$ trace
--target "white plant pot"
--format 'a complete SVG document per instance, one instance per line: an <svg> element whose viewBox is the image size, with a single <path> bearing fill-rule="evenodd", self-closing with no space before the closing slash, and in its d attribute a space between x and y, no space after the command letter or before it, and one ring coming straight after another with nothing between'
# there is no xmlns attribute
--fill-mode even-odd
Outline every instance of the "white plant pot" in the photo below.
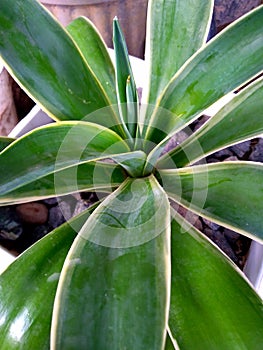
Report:
<svg viewBox="0 0 263 350"><path fill-rule="evenodd" d="M252 240L251 246L249 250L249 254L244 268L244 272L255 288L259 295L263 298L263 245L257 242L253 241Z"/></svg>
<svg viewBox="0 0 263 350"><path fill-rule="evenodd" d="M9 134L8 136L14 138L20 137L27 133L28 132L36 128L52 122L54 121L46 114L46 113L41 110L39 106L35 105L32 109L27 115L27 116L22 119Z"/></svg>
<svg viewBox="0 0 263 350"><path fill-rule="evenodd" d="M7 250L0 246L0 274L15 260L15 256L8 252Z"/></svg>

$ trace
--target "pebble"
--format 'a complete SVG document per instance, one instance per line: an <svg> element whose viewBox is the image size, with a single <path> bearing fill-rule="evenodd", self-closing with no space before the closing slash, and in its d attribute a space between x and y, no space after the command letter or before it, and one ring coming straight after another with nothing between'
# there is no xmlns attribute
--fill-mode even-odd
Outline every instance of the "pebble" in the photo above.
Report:
<svg viewBox="0 0 263 350"><path fill-rule="evenodd" d="M57 198L46 198L48 199L44 199L43 202L44 203L49 206L52 206L57 205L58 202Z"/></svg>
<svg viewBox="0 0 263 350"><path fill-rule="evenodd" d="M230 243L230 245L232 241L232 244L236 242L240 237L240 236L241 235L236 232L229 229L224 229L224 234L226 238Z"/></svg>
<svg viewBox="0 0 263 350"><path fill-rule="evenodd" d="M202 115L201 117L196 120L193 124L193 131L195 131L199 129L204 123L210 119L210 116L206 115Z"/></svg>
<svg viewBox="0 0 263 350"><path fill-rule="evenodd" d="M90 204L85 201L81 200L77 202L74 212L73 216L75 216L79 214L88 208L91 204Z"/></svg>
<svg viewBox="0 0 263 350"><path fill-rule="evenodd" d="M209 238L226 254L231 260L237 264L238 264L239 261L238 258L233 249L229 243L224 236L224 233L217 230L215 231L211 229L206 227L204 230L205 235Z"/></svg>
<svg viewBox="0 0 263 350"><path fill-rule="evenodd" d="M204 218L202 220L206 226L213 230L214 231L218 230L220 227L221 226Z"/></svg>
<svg viewBox="0 0 263 350"><path fill-rule="evenodd" d="M239 159L235 156L231 156L229 157L224 160L225 162L230 161L238 161Z"/></svg>
<svg viewBox="0 0 263 350"><path fill-rule="evenodd" d="M18 205L17 204L16 211L17 213L23 222L30 224L39 224L37 225L43 224L47 221L48 217L48 209L45 204L34 202L29 202L31 203L26 203Z"/></svg>
<svg viewBox="0 0 263 350"><path fill-rule="evenodd" d="M263 160L263 139L261 138L260 138L257 143L256 143L250 156L249 155L249 160L251 161L262 162Z"/></svg>
<svg viewBox="0 0 263 350"><path fill-rule="evenodd" d="M188 136L186 132L182 131L179 132L179 133L171 137L171 138L164 148L162 154L169 152L172 148L173 149L183 142Z"/></svg>
<svg viewBox="0 0 263 350"><path fill-rule="evenodd" d="M50 208L49 212L49 216L48 223L53 229L59 226L65 222L68 219L72 217L72 212L70 203L69 203L65 201L60 201L58 205L51 208Z"/></svg>
<svg viewBox="0 0 263 350"><path fill-rule="evenodd" d="M18 214L17 214L14 206L9 206L5 207L0 207L0 238L6 240L10 240L12 241L18 239L21 235L23 231L20 218L19 218Z"/></svg>
<svg viewBox="0 0 263 350"><path fill-rule="evenodd" d="M201 231L203 230L203 226L201 221L198 215L195 214L183 207L176 205L174 206L178 208L178 210L177 208L179 214L181 215L196 228Z"/></svg>
<svg viewBox="0 0 263 350"><path fill-rule="evenodd" d="M231 151L231 150L227 148L222 150L221 150L214 153L213 153L212 157L217 159L217 163L219 161L222 161L226 159L227 158L234 156L234 155Z"/></svg>
<svg viewBox="0 0 263 350"><path fill-rule="evenodd" d="M230 149L235 155L241 159L248 153L249 153L251 149L250 146L250 140L248 141L246 141L234 146L230 147Z"/></svg>

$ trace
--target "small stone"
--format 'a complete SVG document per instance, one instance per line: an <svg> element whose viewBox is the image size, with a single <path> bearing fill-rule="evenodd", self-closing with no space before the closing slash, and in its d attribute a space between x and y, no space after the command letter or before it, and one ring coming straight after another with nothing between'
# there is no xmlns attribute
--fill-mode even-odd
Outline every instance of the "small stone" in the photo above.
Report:
<svg viewBox="0 0 263 350"><path fill-rule="evenodd" d="M52 198L48 198L43 200L43 203L47 204L48 206L52 206L56 205L58 201L56 197Z"/></svg>
<svg viewBox="0 0 263 350"><path fill-rule="evenodd" d="M219 160L223 160L232 156L234 156L233 152L230 152L232 151L228 148L224 148L226 149L223 149L214 153L212 156L213 157Z"/></svg>
<svg viewBox="0 0 263 350"><path fill-rule="evenodd" d="M226 238L229 242L231 244L235 243L240 237L240 236L241 235L236 232L228 229L224 229L224 234Z"/></svg>
<svg viewBox="0 0 263 350"><path fill-rule="evenodd" d="M81 200L81 195L78 191L77 193L73 193L72 195L75 199L77 201Z"/></svg>
<svg viewBox="0 0 263 350"><path fill-rule="evenodd" d="M219 225L204 218L203 217L203 221L205 225L211 229L211 230L216 231L220 228L220 225Z"/></svg>
<svg viewBox="0 0 263 350"><path fill-rule="evenodd" d="M16 207L16 211L23 222L30 224L43 224L47 221L48 217L48 210L46 206L44 204L40 203L32 202L34 203L29 203L21 204Z"/></svg>
<svg viewBox="0 0 263 350"><path fill-rule="evenodd" d="M238 161L239 160L236 156L233 156L229 157L224 160L225 162L232 161Z"/></svg>
<svg viewBox="0 0 263 350"><path fill-rule="evenodd" d="M50 209L49 214L48 224L55 228L59 226L65 222L65 219L63 215L59 206L55 206Z"/></svg>
<svg viewBox="0 0 263 350"><path fill-rule="evenodd" d="M210 119L210 116L206 115L201 116L198 120L197 119L194 123L194 131L198 130L201 126Z"/></svg>
<svg viewBox="0 0 263 350"><path fill-rule="evenodd" d="M183 216L186 220L187 221L196 228L201 231L202 231L203 227L202 223L199 217L195 214L183 207L179 206L179 207L175 204L173 204L171 205L175 208L173 209L177 208L178 213Z"/></svg>
<svg viewBox="0 0 263 350"><path fill-rule="evenodd" d="M226 254L230 257L230 259L236 263L238 263L238 259L235 253L225 237L223 233L218 230L219 231L214 231L210 228L206 227L204 230L204 234L220 248Z"/></svg>
<svg viewBox="0 0 263 350"><path fill-rule="evenodd" d="M213 238L213 233L212 229L208 228L209 227L204 227L203 232L206 236L212 240Z"/></svg>
<svg viewBox="0 0 263 350"><path fill-rule="evenodd" d="M219 160L213 157L208 157L206 160L208 164L212 163L216 163L220 161Z"/></svg>
<svg viewBox="0 0 263 350"><path fill-rule="evenodd" d="M201 221L199 218L197 219L192 223L195 228L202 232L203 228L203 226Z"/></svg>
<svg viewBox="0 0 263 350"><path fill-rule="evenodd" d="M171 138L164 148L164 149L162 153L163 154L168 152L175 148L180 144L186 139L188 138L188 134L184 131L180 131L180 132L171 137Z"/></svg>
<svg viewBox="0 0 263 350"><path fill-rule="evenodd" d="M217 231L216 234L213 235L212 239L215 243L231 260L237 264L238 262L238 258L235 253L233 249L225 237L221 232Z"/></svg>
<svg viewBox="0 0 263 350"><path fill-rule="evenodd" d="M50 208L49 212L49 216L48 223L54 228L58 227L59 226L65 222L65 221L70 219L72 217L72 213L71 206L70 204L64 201L60 201L58 205L51 208Z"/></svg>
<svg viewBox="0 0 263 350"><path fill-rule="evenodd" d="M243 236L236 232L225 228L223 231L223 233L225 237L235 254L238 260L237 265L242 269L243 269L245 261L246 261L247 253L250 246L251 240L250 238Z"/></svg>
<svg viewBox="0 0 263 350"><path fill-rule="evenodd" d="M23 232L22 224L20 219L16 211L14 206L7 206L5 207L0 207L0 238L5 240L9 240L13 241L18 239L20 237Z"/></svg>
<svg viewBox="0 0 263 350"><path fill-rule="evenodd" d="M79 214L90 207L91 205L92 204L85 201L81 200L77 202L73 215L74 216L78 215Z"/></svg>
<svg viewBox="0 0 263 350"><path fill-rule="evenodd" d="M263 139L261 138L260 138L254 148L250 155L249 160L258 162L262 162L263 160Z"/></svg>
<svg viewBox="0 0 263 350"><path fill-rule="evenodd" d="M244 157L246 153L248 153L250 150L250 141L246 141L239 144L235 145L229 148L233 152L240 158Z"/></svg>

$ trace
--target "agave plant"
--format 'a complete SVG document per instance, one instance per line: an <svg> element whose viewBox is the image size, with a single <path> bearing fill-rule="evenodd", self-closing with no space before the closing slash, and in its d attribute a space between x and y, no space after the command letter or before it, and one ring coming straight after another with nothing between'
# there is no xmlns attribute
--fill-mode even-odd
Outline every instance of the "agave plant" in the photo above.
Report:
<svg viewBox="0 0 263 350"><path fill-rule="evenodd" d="M262 217L263 165L255 162L229 162L210 164L200 161L217 150L261 135L263 128L263 79L257 79L239 93L202 127L168 152L164 152L167 143L201 115L204 110L226 94L235 90L259 74L263 68L263 6L259 7L237 21L210 41L206 43L214 2L197 0L149 0L145 59L149 77L145 85L145 104L139 104L136 86L122 32L116 18L114 24L115 69L102 39L94 26L85 18L76 19L65 29L35 0L0 0L0 54L8 70L28 93L56 122L36 129L17 140L1 138L0 169L0 204L8 205L86 191L97 191L104 194L96 204L47 235L21 255L0 277L0 321L1 349L110 349L158 350L165 349L230 349L260 349L263 342L263 324L262 301L239 269L206 237L175 209L179 205L200 216L262 242Z"/></svg>

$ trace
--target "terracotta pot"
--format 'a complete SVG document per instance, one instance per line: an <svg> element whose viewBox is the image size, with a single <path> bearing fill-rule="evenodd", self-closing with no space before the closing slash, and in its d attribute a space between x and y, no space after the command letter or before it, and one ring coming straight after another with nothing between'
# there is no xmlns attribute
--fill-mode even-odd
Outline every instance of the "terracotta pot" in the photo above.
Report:
<svg viewBox="0 0 263 350"><path fill-rule="evenodd" d="M16 109L13 96L12 85L12 79L1 63L0 64L0 136L6 136L14 127L18 121Z"/></svg>
<svg viewBox="0 0 263 350"><path fill-rule="evenodd" d="M65 0L42 0L41 2L59 21L64 27L74 19L80 16L86 16L94 23L102 35L108 47L112 47L112 21L115 16L117 16L124 32L130 54L137 57L143 58L144 52L146 26L147 0Z"/></svg>

